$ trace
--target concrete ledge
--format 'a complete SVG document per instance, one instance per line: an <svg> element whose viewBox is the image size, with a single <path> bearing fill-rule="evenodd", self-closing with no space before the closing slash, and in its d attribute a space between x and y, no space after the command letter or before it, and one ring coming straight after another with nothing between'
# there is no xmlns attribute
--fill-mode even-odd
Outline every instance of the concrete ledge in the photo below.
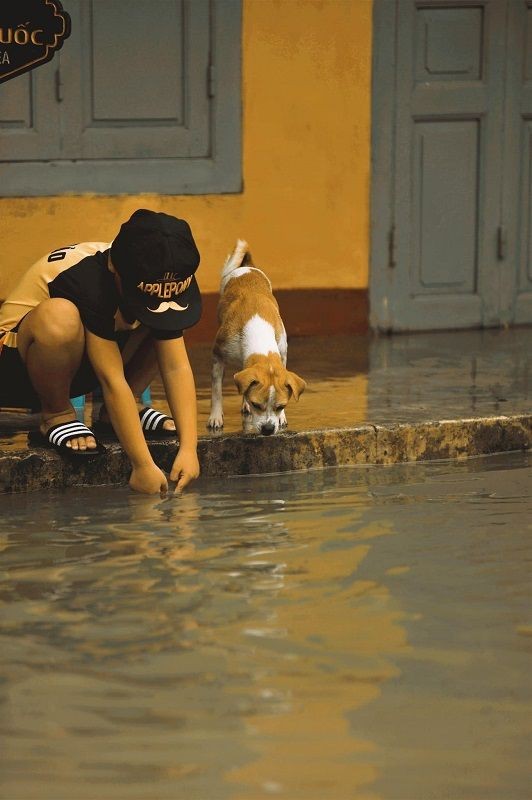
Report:
<svg viewBox="0 0 532 800"><path fill-rule="evenodd" d="M199 455L203 477L217 477L278 472L347 465L387 464L466 457L506 451L530 449L532 440L532 414L421 422L416 424L370 425L349 428L288 432L272 437L236 434L201 437L199 444ZM46 449L26 450L0 456L0 493L86 485L106 485L126 483L130 470L129 462L119 444L111 443L105 456L85 463L73 463ZM170 469L176 450L175 441L149 445L155 460L166 472Z"/></svg>
<svg viewBox="0 0 532 800"><path fill-rule="evenodd" d="M436 421L412 424L376 426L376 456L375 463L384 464L458 458L517 450L528 450L532 444L532 414Z"/></svg>

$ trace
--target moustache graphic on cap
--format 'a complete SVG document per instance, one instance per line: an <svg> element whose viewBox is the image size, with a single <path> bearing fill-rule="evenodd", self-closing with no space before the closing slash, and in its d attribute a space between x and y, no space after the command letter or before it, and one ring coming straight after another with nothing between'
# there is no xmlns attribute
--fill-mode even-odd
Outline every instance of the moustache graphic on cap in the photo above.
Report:
<svg viewBox="0 0 532 800"><path fill-rule="evenodd" d="M178 311L184 311L188 309L188 304L184 307L173 301L168 302L164 301L155 309L147 309L153 313L162 313L170 309Z"/></svg>

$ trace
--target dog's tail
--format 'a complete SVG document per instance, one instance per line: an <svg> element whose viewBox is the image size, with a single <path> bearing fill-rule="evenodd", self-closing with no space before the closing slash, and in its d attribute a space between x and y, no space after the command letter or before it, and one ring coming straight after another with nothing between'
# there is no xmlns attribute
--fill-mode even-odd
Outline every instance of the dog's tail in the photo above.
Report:
<svg viewBox="0 0 532 800"><path fill-rule="evenodd" d="M232 253L229 254L226 259L221 274L222 281L234 270L240 267L252 265L252 258L249 250L248 243L244 240L238 239L235 247Z"/></svg>

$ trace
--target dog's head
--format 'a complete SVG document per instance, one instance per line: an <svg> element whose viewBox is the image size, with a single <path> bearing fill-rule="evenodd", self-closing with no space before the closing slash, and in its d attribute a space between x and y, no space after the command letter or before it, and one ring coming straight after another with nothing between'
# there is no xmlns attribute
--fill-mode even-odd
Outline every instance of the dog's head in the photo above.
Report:
<svg viewBox="0 0 532 800"><path fill-rule="evenodd" d="M264 356L260 363L247 367L234 375L234 380L239 392L249 407L250 417L245 428L256 431L264 435L270 435L276 433L279 429L284 410L289 401L293 397L298 400L306 385L305 381L295 373L285 369L279 358L272 360Z"/></svg>

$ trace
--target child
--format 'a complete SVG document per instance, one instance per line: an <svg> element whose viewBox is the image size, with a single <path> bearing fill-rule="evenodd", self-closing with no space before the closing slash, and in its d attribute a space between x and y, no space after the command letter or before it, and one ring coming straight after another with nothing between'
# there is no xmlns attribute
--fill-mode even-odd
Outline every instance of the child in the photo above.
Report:
<svg viewBox="0 0 532 800"><path fill-rule="evenodd" d="M181 331L197 323L201 315L201 297L194 274L201 260L188 223L167 214L139 209L122 226L113 243L90 242L63 247L48 254L31 267L0 308L0 404L41 408L40 432L43 443L73 457L86 458L104 451L91 430L78 422L69 398L91 391L100 383L104 398L99 427L112 425L133 466L129 484L136 491L148 493L166 492L167 478L154 462L145 441L144 432L161 437L175 436L176 422L180 445L170 475L179 491L199 475L195 385ZM173 419L146 408L139 416L135 398L148 386L159 368ZM116 341L116 331L131 331L122 353Z"/></svg>

